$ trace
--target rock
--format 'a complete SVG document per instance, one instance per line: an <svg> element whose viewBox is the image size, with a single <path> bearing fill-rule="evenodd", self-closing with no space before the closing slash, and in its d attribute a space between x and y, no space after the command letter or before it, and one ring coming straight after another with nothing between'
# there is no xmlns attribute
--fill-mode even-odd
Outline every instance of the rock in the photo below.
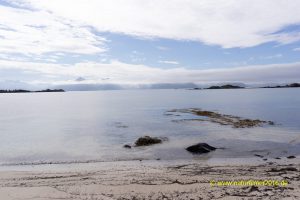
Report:
<svg viewBox="0 0 300 200"><path fill-rule="evenodd" d="M206 143L198 143L198 144L187 147L186 150L192 153L197 154L209 153L210 152L216 150L216 148L211 146Z"/></svg>
<svg viewBox="0 0 300 200"><path fill-rule="evenodd" d="M263 158L264 156L258 154L254 154L254 156L258 157Z"/></svg>
<svg viewBox="0 0 300 200"><path fill-rule="evenodd" d="M276 124L272 121L268 121L268 124L270 125L274 125Z"/></svg>
<svg viewBox="0 0 300 200"><path fill-rule="evenodd" d="M150 145L162 143L163 140L159 138L156 137L145 136L138 138L138 139L135 143L136 146L148 146Z"/></svg>
<svg viewBox="0 0 300 200"><path fill-rule="evenodd" d="M297 158L294 156L289 156L286 158L291 159Z"/></svg>
<svg viewBox="0 0 300 200"><path fill-rule="evenodd" d="M263 158L264 156L258 154L254 154L254 156L258 157Z"/></svg>
<svg viewBox="0 0 300 200"><path fill-rule="evenodd" d="M129 148L130 150L131 147L132 146L127 144L122 147L127 148Z"/></svg>

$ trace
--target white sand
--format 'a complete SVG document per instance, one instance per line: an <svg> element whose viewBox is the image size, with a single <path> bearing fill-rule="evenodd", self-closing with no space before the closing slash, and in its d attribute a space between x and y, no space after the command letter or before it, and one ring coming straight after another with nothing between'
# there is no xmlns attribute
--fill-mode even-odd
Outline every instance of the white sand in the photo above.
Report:
<svg viewBox="0 0 300 200"><path fill-rule="evenodd" d="M174 161L170 162L162 161L141 161L102 163L79 164L69 165L55 165L16 167L2 168L0 174L0 200L25 199L32 199L36 200L47 199L89 199L93 200L100 199L210 199L300 199L300 158L292 159L270 160L256 163L248 162L236 164L224 164L210 163L199 161ZM212 187L209 181L226 180L288 180L288 185L284 187L280 187L262 186L258 187L250 186L234 186Z"/></svg>

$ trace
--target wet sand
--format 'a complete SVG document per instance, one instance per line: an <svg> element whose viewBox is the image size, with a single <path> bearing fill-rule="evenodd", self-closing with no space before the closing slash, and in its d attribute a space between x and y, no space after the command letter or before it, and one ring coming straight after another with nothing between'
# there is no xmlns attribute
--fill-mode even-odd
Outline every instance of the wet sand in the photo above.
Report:
<svg viewBox="0 0 300 200"><path fill-rule="evenodd" d="M12 168L1 169L0 174L0 200L27 199L41 200L48 199L82 199L86 200L107 199L200 199L300 199L300 158L288 159L262 161L256 157L257 163L250 160L241 163L237 158L235 161L218 162L188 161L134 161L120 162L60 165L23 166ZM283 186L212 186L212 183L219 181L234 181L246 180L268 180L287 181L287 185Z"/></svg>

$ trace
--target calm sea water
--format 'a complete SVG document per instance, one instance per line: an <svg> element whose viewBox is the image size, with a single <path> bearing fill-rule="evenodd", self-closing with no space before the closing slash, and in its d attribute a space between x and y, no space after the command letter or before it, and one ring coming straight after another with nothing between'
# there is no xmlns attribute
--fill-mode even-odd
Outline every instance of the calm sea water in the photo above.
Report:
<svg viewBox="0 0 300 200"><path fill-rule="evenodd" d="M294 88L284 89L257 89L223 90L130 90L83 92L49 93L14 94L0 94L0 164L12 164L27 163L104 161L142 159L208 159L212 157L221 158L251 157L258 153L272 157L279 156L300 155L300 89ZM236 129L207 122L188 121L176 123L172 121L192 116L165 116L166 111L178 108L199 108L249 118L275 121L276 126L269 126L254 128ZM125 149L121 146L125 144L132 144L139 137L145 135L169 137L169 141L162 144L149 147ZM226 149L200 156L190 155L184 148L198 142L205 142L218 147L225 147Z"/></svg>

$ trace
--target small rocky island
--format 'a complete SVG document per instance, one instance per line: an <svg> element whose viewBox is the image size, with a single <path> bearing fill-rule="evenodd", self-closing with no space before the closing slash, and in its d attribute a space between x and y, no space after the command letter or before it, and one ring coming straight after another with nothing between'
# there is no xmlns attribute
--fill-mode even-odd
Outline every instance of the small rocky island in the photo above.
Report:
<svg viewBox="0 0 300 200"><path fill-rule="evenodd" d="M34 91L26 90L18 89L16 90L0 90L0 93L35 93L50 92L66 92L62 89L50 89L42 90Z"/></svg>
<svg viewBox="0 0 300 200"><path fill-rule="evenodd" d="M226 85L218 86L211 86L205 89L240 89L245 88L240 86L227 84Z"/></svg>
<svg viewBox="0 0 300 200"><path fill-rule="evenodd" d="M197 87L189 89L190 90L198 90L213 89L244 89L245 87L240 86L236 85L226 84L227 85L216 86L212 86L205 88Z"/></svg>
<svg viewBox="0 0 300 200"><path fill-rule="evenodd" d="M260 87L263 88L295 88L300 87L300 83L291 83L293 84L281 85L274 86L270 86Z"/></svg>

